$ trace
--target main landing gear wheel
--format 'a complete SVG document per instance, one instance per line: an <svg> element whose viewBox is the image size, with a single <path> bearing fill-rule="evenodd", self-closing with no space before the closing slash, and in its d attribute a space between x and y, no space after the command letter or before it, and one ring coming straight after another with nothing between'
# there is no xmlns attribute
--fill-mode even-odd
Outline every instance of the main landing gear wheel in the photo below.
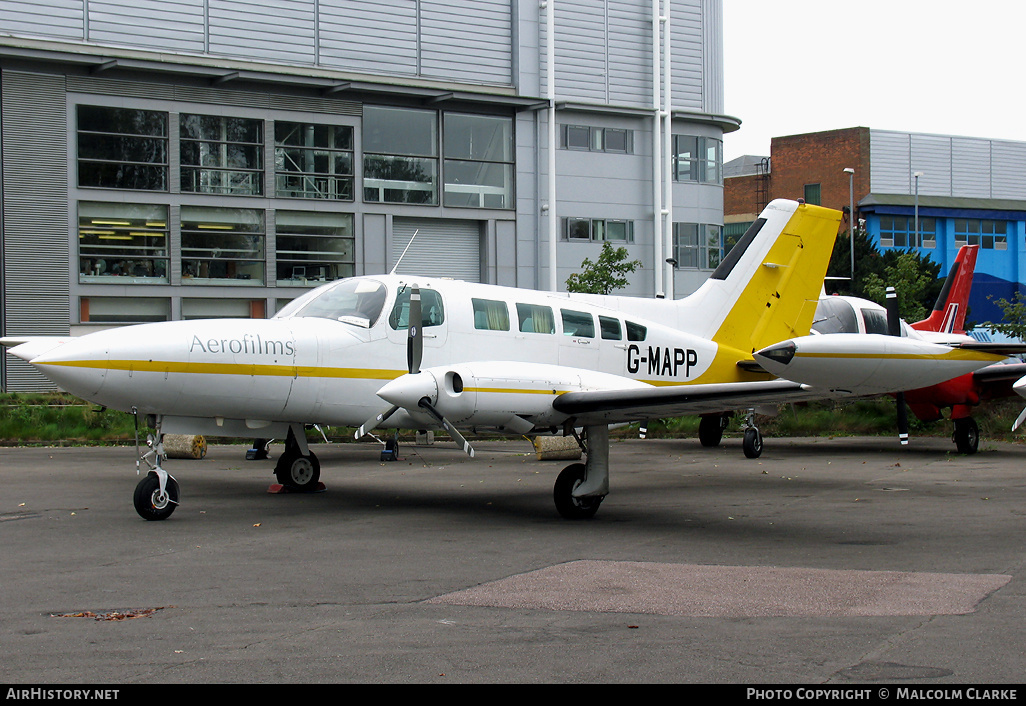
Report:
<svg viewBox="0 0 1026 706"><path fill-rule="evenodd" d="M973 454L978 450L979 436L979 432L978 425L972 417L967 417L954 420L954 427L953 438L956 448L959 453L968 455Z"/></svg>
<svg viewBox="0 0 1026 706"><path fill-rule="evenodd" d="M710 415L700 417L699 432L699 439L703 447L718 447L721 441L723 433L728 423L728 418L724 415Z"/></svg>
<svg viewBox="0 0 1026 706"><path fill-rule="evenodd" d="M159 478L155 472L150 472L138 483L134 495L134 506L139 515L147 520L154 521L167 519L177 507L179 502L179 485L172 477L168 476L164 492L161 492Z"/></svg>
<svg viewBox="0 0 1026 706"><path fill-rule="evenodd" d="M279 459L276 465L274 473L278 482L287 488L300 491L310 491L316 488L319 480L320 468L319 461L313 452L305 456L296 451L286 451Z"/></svg>
<svg viewBox="0 0 1026 706"><path fill-rule="evenodd" d="M757 428L750 427L745 430L743 440L743 449L744 453L747 458L757 458L761 455L763 447L763 443L761 434Z"/></svg>
<svg viewBox="0 0 1026 706"><path fill-rule="evenodd" d="M572 464L561 471L554 484L553 495L557 510L561 516L567 519L590 519L595 515L603 499L603 496L594 496L578 498L573 496L573 491L584 481L586 474L586 466L582 464Z"/></svg>

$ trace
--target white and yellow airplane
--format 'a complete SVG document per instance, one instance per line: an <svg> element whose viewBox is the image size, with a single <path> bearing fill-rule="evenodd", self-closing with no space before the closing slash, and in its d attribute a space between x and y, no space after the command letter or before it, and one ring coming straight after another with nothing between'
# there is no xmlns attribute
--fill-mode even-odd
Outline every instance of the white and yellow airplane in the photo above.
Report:
<svg viewBox="0 0 1026 706"><path fill-rule="evenodd" d="M697 293L677 301L610 296L560 294L395 274L362 276L329 283L298 298L271 319L180 321L144 324L67 339L6 338L0 341L68 392L107 407L154 417L157 431L147 473L135 490L136 511L146 519L165 519L179 503L179 483L160 466L162 433L287 440L274 472L283 485L304 490L319 482L319 462L306 443L304 428L312 424L359 428L358 437L376 428L445 429L470 456L474 451L458 429L492 429L519 434L560 432L577 436L587 454L585 464L571 464L558 475L553 492L558 512L569 518L591 517L609 490L608 427L614 423L708 412L834 395L847 370L834 368L819 388L778 379L759 367L752 354L774 366L780 359L775 343L808 335L840 219L839 211L780 199L771 203ZM997 357L977 356L923 366L936 382L987 364ZM757 428L746 430L747 443L762 446ZM852 384L846 392L858 395L860 386Z"/></svg>

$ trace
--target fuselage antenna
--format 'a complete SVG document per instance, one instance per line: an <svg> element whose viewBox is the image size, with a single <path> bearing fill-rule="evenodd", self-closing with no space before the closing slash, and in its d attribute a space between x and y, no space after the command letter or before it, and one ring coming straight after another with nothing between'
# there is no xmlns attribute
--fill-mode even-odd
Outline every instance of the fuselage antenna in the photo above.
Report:
<svg viewBox="0 0 1026 706"><path fill-rule="evenodd" d="M397 261L393 267L389 274L392 275L396 274L396 270L402 261L413 242L419 232L418 228L413 235Z"/></svg>

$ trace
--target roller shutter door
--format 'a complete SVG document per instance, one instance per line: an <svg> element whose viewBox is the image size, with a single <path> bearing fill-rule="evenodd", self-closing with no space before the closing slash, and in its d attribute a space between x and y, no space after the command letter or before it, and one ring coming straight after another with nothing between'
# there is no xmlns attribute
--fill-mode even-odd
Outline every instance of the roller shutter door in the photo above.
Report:
<svg viewBox="0 0 1026 706"><path fill-rule="evenodd" d="M408 274L435 277L446 277L473 282L481 282L481 222L444 219L425 219L393 218L392 256L390 268L394 266L416 232L416 237L396 271L400 274Z"/></svg>

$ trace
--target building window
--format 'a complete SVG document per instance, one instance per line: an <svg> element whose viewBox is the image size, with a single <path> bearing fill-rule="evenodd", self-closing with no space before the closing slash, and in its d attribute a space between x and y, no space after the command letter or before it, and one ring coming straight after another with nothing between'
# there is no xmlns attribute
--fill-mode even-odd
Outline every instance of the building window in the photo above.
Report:
<svg viewBox="0 0 1026 706"><path fill-rule="evenodd" d="M576 218L571 217L563 219L563 238L572 241L609 241L627 243L634 243L634 221L624 220Z"/></svg>
<svg viewBox="0 0 1026 706"><path fill-rule="evenodd" d="M365 202L406 203L438 205L438 136L437 115L434 111L365 106L363 117L363 189Z"/></svg>
<svg viewBox="0 0 1026 706"><path fill-rule="evenodd" d="M232 195L263 195L263 124L262 120L214 116L182 114L180 118L181 192Z"/></svg>
<svg viewBox="0 0 1026 706"><path fill-rule="evenodd" d="M444 206L508 209L513 207L514 162L513 123L512 118L446 113L443 118L444 164Z"/></svg>
<svg viewBox="0 0 1026 706"><path fill-rule="evenodd" d="M561 136L561 145L564 149L573 150L633 154L633 130L607 127L595 127L576 125L563 125L560 130Z"/></svg>
<svg viewBox="0 0 1026 706"><path fill-rule="evenodd" d="M166 298L128 297L98 297L93 296L79 298L80 323L113 324L130 324L170 320L170 300Z"/></svg>
<svg viewBox="0 0 1026 706"><path fill-rule="evenodd" d="M138 204L79 202L79 282L84 283L168 283L168 223L166 206Z"/></svg>
<svg viewBox="0 0 1026 706"><path fill-rule="evenodd" d="M255 285L264 283L265 248L264 212L260 210L183 206L181 212L182 266L183 283L198 284L238 284Z"/></svg>
<svg viewBox="0 0 1026 706"><path fill-rule="evenodd" d="M353 276L355 259L355 245L352 214L322 213L278 210L275 214L277 285L282 286L306 286Z"/></svg>
<svg viewBox="0 0 1026 706"><path fill-rule="evenodd" d="M902 216L880 215L880 231L879 235L881 247L914 248L922 247L927 248L936 248L936 232L937 228L936 219L931 217L920 217L918 222L919 234L916 233L916 222L914 217Z"/></svg>
<svg viewBox="0 0 1026 706"><path fill-rule="evenodd" d="M220 318L230 318L234 319L245 318L265 318L266 304L264 300L254 300L220 297L215 299L207 298L183 298L181 302L182 320L189 320Z"/></svg>
<svg viewBox="0 0 1026 706"><path fill-rule="evenodd" d="M723 226L707 224L673 223L674 256L677 268L688 269L704 269L713 270L719 265L722 255L722 240Z"/></svg>
<svg viewBox="0 0 1026 706"><path fill-rule="evenodd" d="M275 138L276 197L339 200L353 200L353 128L349 126L327 125L276 121L274 126Z"/></svg>
<svg viewBox="0 0 1026 706"><path fill-rule="evenodd" d="M679 135L673 135L673 172L675 181L722 184L722 141L714 138Z"/></svg>
<svg viewBox="0 0 1026 706"><path fill-rule="evenodd" d="M80 105L77 110L78 160L78 185L82 187L168 191L168 115L164 112Z"/></svg>
<svg viewBox="0 0 1026 706"><path fill-rule="evenodd" d="M821 192L821 184L817 183L815 184L806 184L804 187L804 199L806 203L816 205L822 205Z"/></svg>
<svg viewBox="0 0 1026 706"><path fill-rule="evenodd" d="M955 246L970 245L977 245L982 249L1007 250L1007 222L988 219L955 219Z"/></svg>

